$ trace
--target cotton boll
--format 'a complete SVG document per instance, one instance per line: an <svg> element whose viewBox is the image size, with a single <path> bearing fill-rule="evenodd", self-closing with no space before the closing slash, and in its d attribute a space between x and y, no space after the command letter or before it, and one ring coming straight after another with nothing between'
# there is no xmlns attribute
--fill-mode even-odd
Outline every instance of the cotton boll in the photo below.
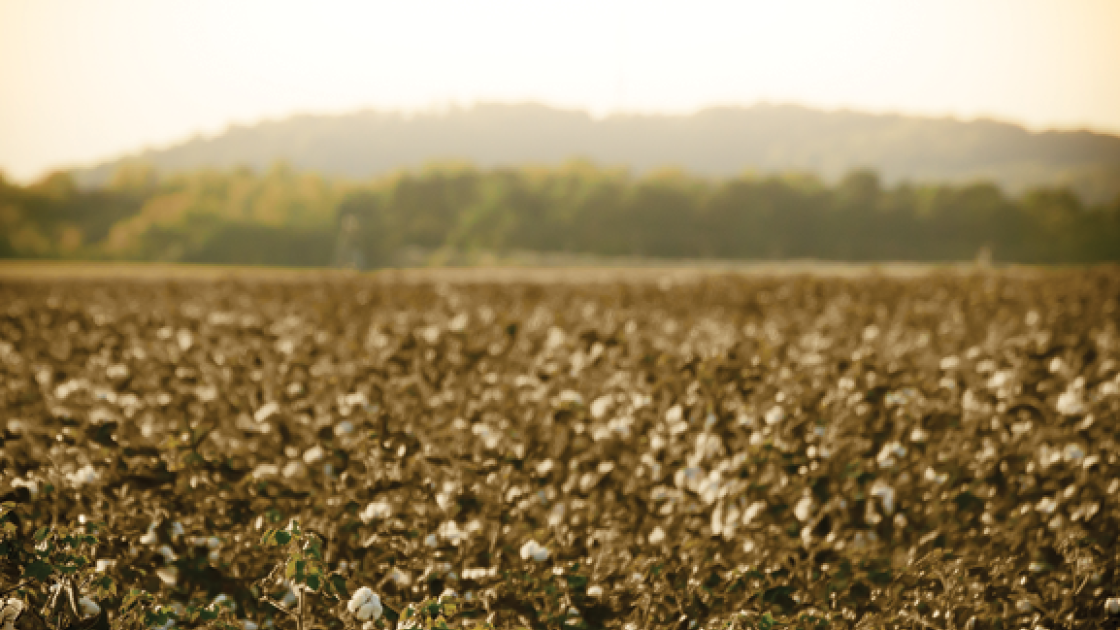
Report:
<svg viewBox="0 0 1120 630"><path fill-rule="evenodd" d="M139 543L147 545L153 545L157 544L159 540L156 530L156 526L153 522L149 527L148 531L139 539Z"/></svg>
<svg viewBox="0 0 1120 630"><path fill-rule="evenodd" d="M815 502L811 496L806 495L801 498L795 506L793 511L795 516L799 521L804 522L808 521L812 514L815 507Z"/></svg>
<svg viewBox="0 0 1120 630"><path fill-rule="evenodd" d="M78 608L83 620L100 614L101 610L100 606L95 602L87 597L82 596L78 602Z"/></svg>
<svg viewBox="0 0 1120 630"><path fill-rule="evenodd" d="M887 515L893 515L895 503L895 492L893 488L881 480L877 480L872 486L869 494L880 499L884 510Z"/></svg>
<svg viewBox="0 0 1120 630"><path fill-rule="evenodd" d="M745 526L751 524L754 519L764 512L767 507L766 502L758 501L749 506L743 511L742 520L742 524Z"/></svg>
<svg viewBox="0 0 1120 630"><path fill-rule="evenodd" d="M323 460L326 454L323 448L319 445L315 445L308 449L303 454L303 459L306 464L311 465Z"/></svg>
<svg viewBox="0 0 1120 630"><path fill-rule="evenodd" d="M609 410L613 403L611 396L601 396L592 402L589 409L593 418L598 419L602 419Z"/></svg>
<svg viewBox="0 0 1120 630"><path fill-rule="evenodd" d="M778 406L774 406L765 414L764 419L768 425L774 425L783 421L786 417L785 410Z"/></svg>
<svg viewBox="0 0 1120 630"><path fill-rule="evenodd" d="M12 628L15 621L24 610L25 605L22 600L15 598L9 598L5 600L0 600L2 607L0 607L0 623L3 623L5 629Z"/></svg>
<svg viewBox="0 0 1120 630"><path fill-rule="evenodd" d="M97 482L99 478L99 473L92 465L86 465L75 472L67 475L67 478L74 487L79 487Z"/></svg>
<svg viewBox="0 0 1120 630"><path fill-rule="evenodd" d="M542 546L534 540L530 540L521 547L520 554L525 561L531 559L537 562L543 562L548 559L550 552L548 549Z"/></svg>
<svg viewBox="0 0 1120 630"><path fill-rule="evenodd" d="M353 614L357 612L360 607L366 604L374 597L374 593L369 587L363 586L355 591L347 605L348 611Z"/></svg>
<svg viewBox="0 0 1120 630"><path fill-rule="evenodd" d="M380 618L383 611L379 596L374 593L367 603L358 608L355 617L360 621L371 621Z"/></svg>
<svg viewBox="0 0 1120 630"><path fill-rule="evenodd" d="M1087 409L1080 390L1072 388L1060 394L1056 403L1055 408L1060 414L1070 416L1083 414Z"/></svg>
<svg viewBox="0 0 1120 630"><path fill-rule="evenodd" d="M384 500L371 502L363 511L360 516L363 522L368 523L377 520L381 520L389 518L392 513L392 506Z"/></svg>

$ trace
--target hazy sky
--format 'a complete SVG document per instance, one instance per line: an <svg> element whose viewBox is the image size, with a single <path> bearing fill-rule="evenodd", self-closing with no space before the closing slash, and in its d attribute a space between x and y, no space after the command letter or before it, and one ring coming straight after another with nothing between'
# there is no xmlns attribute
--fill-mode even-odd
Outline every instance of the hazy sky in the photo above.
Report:
<svg viewBox="0 0 1120 630"><path fill-rule="evenodd" d="M617 110L687 112L709 105L795 102L814 106L1007 119L1036 128L1089 128L1120 133L1120 0L797 0L668 2L615 0L545 2L460 0L372 2L208 0L0 0L0 171L23 181L54 167L83 164L249 122L301 112L344 112L362 108L413 109L485 101L536 101L605 113Z"/></svg>

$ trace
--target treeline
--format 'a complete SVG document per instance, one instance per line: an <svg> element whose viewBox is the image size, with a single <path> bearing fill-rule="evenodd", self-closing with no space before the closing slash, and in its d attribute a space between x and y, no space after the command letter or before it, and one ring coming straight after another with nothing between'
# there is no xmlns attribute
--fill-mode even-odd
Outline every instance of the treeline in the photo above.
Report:
<svg viewBox="0 0 1120 630"><path fill-rule="evenodd" d="M1001 262L1060 264L1120 261L1120 197L1109 204L1087 206L1066 189L1038 189L1013 199L992 184L883 186L873 171L855 171L833 185L803 174L709 180L670 170L636 178L626 171L573 162L558 168L479 169L462 165L439 165L364 182L332 180L279 165L261 174L247 169L191 172L163 178L140 164L121 167L107 187L81 190L66 173L23 187L0 181L0 257L133 260L302 266L346 265L368 268L401 264L405 253L424 252L429 261L448 260L448 254L534 252L677 259L885 261L945 262L971 260L984 250Z"/></svg>

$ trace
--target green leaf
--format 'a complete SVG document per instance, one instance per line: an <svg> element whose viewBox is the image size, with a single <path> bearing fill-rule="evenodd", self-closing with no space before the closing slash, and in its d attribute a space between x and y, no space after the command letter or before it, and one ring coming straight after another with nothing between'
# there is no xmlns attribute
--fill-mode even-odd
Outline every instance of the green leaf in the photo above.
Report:
<svg viewBox="0 0 1120 630"><path fill-rule="evenodd" d="M36 559L25 568L23 575L23 579L31 578L41 582L45 581L54 573L54 567L41 560Z"/></svg>
<svg viewBox="0 0 1120 630"><path fill-rule="evenodd" d="M95 593L98 599L103 599L117 595L116 594L116 583L110 576L104 576L92 582L96 589Z"/></svg>
<svg viewBox="0 0 1120 630"><path fill-rule="evenodd" d="M344 598L349 599L351 595L347 587L346 580L342 575L336 574L332 574L329 578L329 584L333 589L333 591L339 594Z"/></svg>

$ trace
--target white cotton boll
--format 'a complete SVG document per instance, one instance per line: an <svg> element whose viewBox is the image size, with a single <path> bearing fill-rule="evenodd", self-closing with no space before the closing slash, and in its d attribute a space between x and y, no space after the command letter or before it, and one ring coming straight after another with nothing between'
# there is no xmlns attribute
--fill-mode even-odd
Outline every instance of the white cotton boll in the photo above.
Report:
<svg viewBox="0 0 1120 630"><path fill-rule="evenodd" d="M663 529L658 526L653 529L648 538L649 543L654 545L659 544L665 540L666 535Z"/></svg>
<svg viewBox="0 0 1120 630"><path fill-rule="evenodd" d="M940 362L940 368L946 371L953 370L957 369L960 365L960 359L955 356L945 356Z"/></svg>
<svg viewBox="0 0 1120 630"><path fill-rule="evenodd" d="M581 394L573 390L562 390L559 395L560 404L583 405L583 399Z"/></svg>
<svg viewBox="0 0 1120 630"><path fill-rule="evenodd" d="M877 456L878 465L882 468L892 468L897 464L897 460L905 456L907 452L905 448L897 441L885 443Z"/></svg>
<svg viewBox="0 0 1120 630"><path fill-rule="evenodd" d="M140 544L150 545L154 545L158 543L158 537L155 523L151 523L147 532L139 540Z"/></svg>
<svg viewBox="0 0 1120 630"><path fill-rule="evenodd" d="M743 511L742 520L742 524L745 526L750 525L754 519L760 515L767 507L766 502L758 501L749 506Z"/></svg>
<svg viewBox="0 0 1120 630"><path fill-rule="evenodd" d="M534 540L530 540L521 547L520 554L525 561L531 559L537 562L543 562L547 560L550 554L549 550Z"/></svg>
<svg viewBox="0 0 1120 630"><path fill-rule="evenodd" d="M280 411L280 408L278 404L274 402L269 402L262 406L255 412L254 416L255 422L264 422Z"/></svg>
<svg viewBox="0 0 1120 630"><path fill-rule="evenodd" d="M357 612L360 607L366 605L374 597L374 593L369 587L363 586L355 591L347 605L348 611L353 614Z"/></svg>
<svg viewBox="0 0 1120 630"><path fill-rule="evenodd" d="M697 488L697 492L700 496L702 501L707 505L715 503L718 498L721 487L721 483L718 474L713 471L710 475L700 481Z"/></svg>
<svg viewBox="0 0 1120 630"><path fill-rule="evenodd" d="M24 610L25 606L24 602L17 598L9 598L6 600L0 600L2 603L2 608L0 608L0 620L6 628L13 627L11 626Z"/></svg>
<svg viewBox="0 0 1120 630"><path fill-rule="evenodd" d="M766 413L764 417L766 424L773 425L780 423L785 419L786 415L785 411L779 406L774 406L768 411Z"/></svg>
<svg viewBox="0 0 1120 630"><path fill-rule="evenodd" d="M452 332L461 332L465 330L469 323L469 315L466 313L459 313L447 323L447 329Z"/></svg>
<svg viewBox="0 0 1120 630"><path fill-rule="evenodd" d="M295 606L298 602L298 596L293 590L289 590L285 592L279 603L284 607L289 609Z"/></svg>
<svg viewBox="0 0 1120 630"><path fill-rule="evenodd" d="M382 615L383 609L378 595L373 594L368 602L359 608L355 615L356 618L361 621L371 621L379 619Z"/></svg>
<svg viewBox="0 0 1120 630"><path fill-rule="evenodd" d="M259 630L259 624L256 623L250 620L242 620L242 626L243 630Z"/></svg>
<svg viewBox="0 0 1120 630"><path fill-rule="evenodd" d="M286 478L292 479L305 477L308 471L306 466L302 461L296 460L290 460L285 466L282 471L282 475Z"/></svg>
<svg viewBox="0 0 1120 630"><path fill-rule="evenodd" d="M588 596L596 598L599 598L603 596L604 591L602 587L598 585L595 585L588 588L587 593Z"/></svg>
<svg viewBox="0 0 1120 630"><path fill-rule="evenodd" d="M79 611L83 619L87 619L100 614L101 610L100 606L95 602L87 597L84 596L79 599L78 604Z"/></svg>
<svg viewBox="0 0 1120 630"><path fill-rule="evenodd" d="M224 607L232 609L236 609L236 603L230 595L222 593L214 598L212 605L216 607Z"/></svg>
<svg viewBox="0 0 1120 630"><path fill-rule="evenodd" d="M554 349L562 346L565 340L565 335L563 330L558 327L554 326L549 329L546 341L546 347L550 349Z"/></svg>
<svg viewBox="0 0 1120 630"><path fill-rule="evenodd" d="M96 469L92 465L87 465L72 473L68 474L67 477L71 484L78 487L94 483L98 480L99 475Z"/></svg>
<svg viewBox="0 0 1120 630"><path fill-rule="evenodd" d="M590 411L593 418L600 419L604 417L611 407L613 401L610 396L601 396L593 401L590 407Z"/></svg>
<svg viewBox="0 0 1120 630"><path fill-rule="evenodd" d="M1068 416L1079 415L1085 412L1085 404L1081 396L1081 392L1074 389L1070 389L1060 395L1056 403L1055 408L1059 413Z"/></svg>
<svg viewBox="0 0 1120 630"><path fill-rule="evenodd" d="M1062 452L1064 461L1075 463L1079 463L1085 456L1085 450L1078 443L1069 443L1064 448Z"/></svg>
<svg viewBox="0 0 1120 630"><path fill-rule="evenodd" d="M870 492L871 496L878 497L881 501L884 511L888 516L893 514L895 505L894 500L895 492L892 487L881 480L877 480L872 486Z"/></svg>
<svg viewBox="0 0 1120 630"><path fill-rule="evenodd" d="M315 445L305 451L303 455L303 459L306 464L311 465L320 461L325 457L325 453L320 445Z"/></svg>
<svg viewBox="0 0 1120 630"><path fill-rule="evenodd" d="M435 534L428 534L424 540L424 544L429 547L434 548L438 547L438 540Z"/></svg>
<svg viewBox="0 0 1120 630"><path fill-rule="evenodd" d="M370 502L360 516L363 522L368 523L375 520L383 520L389 518L392 513L392 506L385 500Z"/></svg>
<svg viewBox="0 0 1120 630"><path fill-rule="evenodd" d="M449 542L453 545L457 546L468 538L468 533L460 529L455 521L445 521L438 529L438 535Z"/></svg>
<svg viewBox="0 0 1120 630"><path fill-rule="evenodd" d="M683 408L679 404L673 406L667 410L665 417L666 422L670 424L674 424L682 421L683 417Z"/></svg>
<svg viewBox="0 0 1120 630"><path fill-rule="evenodd" d="M802 522L806 522L812 515L814 504L814 499L810 496L803 496L796 505L793 511L796 518Z"/></svg>
<svg viewBox="0 0 1120 630"><path fill-rule="evenodd" d="M179 572L178 568L174 566L162 567L156 570L157 577L165 584L172 587L176 585L178 580Z"/></svg>

